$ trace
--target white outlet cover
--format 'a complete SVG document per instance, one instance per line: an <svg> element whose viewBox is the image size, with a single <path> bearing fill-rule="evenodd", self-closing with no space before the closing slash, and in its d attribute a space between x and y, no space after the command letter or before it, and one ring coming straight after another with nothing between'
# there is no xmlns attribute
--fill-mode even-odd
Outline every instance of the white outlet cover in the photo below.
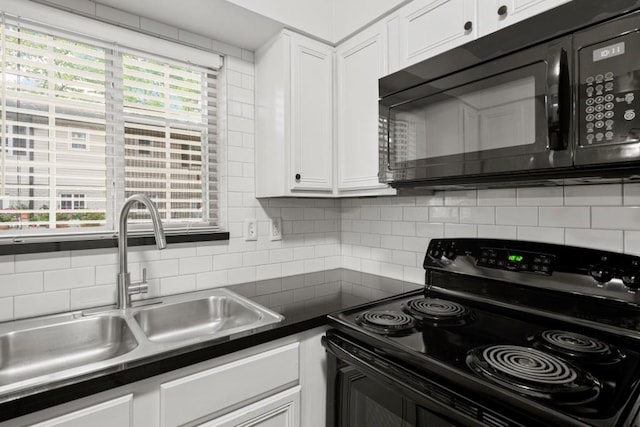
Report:
<svg viewBox="0 0 640 427"><path fill-rule="evenodd" d="M244 226L244 233L245 241L253 241L257 240L258 236L257 223L256 219L245 219Z"/></svg>
<svg viewBox="0 0 640 427"><path fill-rule="evenodd" d="M282 222L280 217L275 217L277 218L271 218L270 221L270 237L271 241L283 240L282 239Z"/></svg>

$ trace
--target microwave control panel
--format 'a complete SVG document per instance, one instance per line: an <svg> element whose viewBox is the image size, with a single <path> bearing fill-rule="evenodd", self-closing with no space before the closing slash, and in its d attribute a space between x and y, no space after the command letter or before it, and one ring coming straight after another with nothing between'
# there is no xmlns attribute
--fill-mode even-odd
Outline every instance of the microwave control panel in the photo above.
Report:
<svg viewBox="0 0 640 427"><path fill-rule="evenodd" d="M640 33L633 32L604 42L584 47L579 52L579 75L580 79L578 101L579 145L583 147L625 143L640 142Z"/></svg>

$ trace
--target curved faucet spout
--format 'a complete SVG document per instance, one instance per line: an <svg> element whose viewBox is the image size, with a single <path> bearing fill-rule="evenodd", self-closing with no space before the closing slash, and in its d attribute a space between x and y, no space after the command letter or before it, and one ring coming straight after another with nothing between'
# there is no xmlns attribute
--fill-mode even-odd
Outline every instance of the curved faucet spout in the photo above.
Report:
<svg viewBox="0 0 640 427"><path fill-rule="evenodd" d="M129 307L131 303L131 294L135 292L141 292L146 291L146 281L143 276L143 283L137 285L135 290L131 290L130 275L128 271L127 248L127 241L128 237L127 226L127 218L130 210L133 205L138 202L142 203L149 211L153 224L155 241L158 249L164 249L167 245L159 213L156 206L149 197L143 194L134 194L125 201L120 213L119 224L118 247L119 255L118 259L119 265L119 271L117 279L118 286L117 293L117 309L123 309Z"/></svg>

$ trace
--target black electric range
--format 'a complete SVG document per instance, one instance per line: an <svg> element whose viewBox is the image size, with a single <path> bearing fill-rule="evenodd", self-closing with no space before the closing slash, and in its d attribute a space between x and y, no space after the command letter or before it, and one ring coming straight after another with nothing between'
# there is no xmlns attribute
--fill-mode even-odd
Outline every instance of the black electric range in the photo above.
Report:
<svg viewBox="0 0 640 427"><path fill-rule="evenodd" d="M640 257L573 247L529 242L480 239L436 239L431 241L425 257L426 280L425 289L349 309L329 316L330 329L322 340L329 354L328 421L333 426L531 426L535 425L576 426L637 426L640 388L640 298L634 291L640 284Z"/></svg>

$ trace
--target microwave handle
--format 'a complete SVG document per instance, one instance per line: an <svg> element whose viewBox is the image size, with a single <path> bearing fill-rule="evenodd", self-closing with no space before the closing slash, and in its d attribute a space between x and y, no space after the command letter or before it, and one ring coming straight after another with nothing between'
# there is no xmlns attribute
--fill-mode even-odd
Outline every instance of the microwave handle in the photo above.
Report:
<svg viewBox="0 0 640 427"><path fill-rule="evenodd" d="M567 51L563 48L559 48L552 56L548 58L547 77L547 85L548 97L547 104L548 136L548 150L565 150L568 146L568 125L570 102L570 86L568 66Z"/></svg>

